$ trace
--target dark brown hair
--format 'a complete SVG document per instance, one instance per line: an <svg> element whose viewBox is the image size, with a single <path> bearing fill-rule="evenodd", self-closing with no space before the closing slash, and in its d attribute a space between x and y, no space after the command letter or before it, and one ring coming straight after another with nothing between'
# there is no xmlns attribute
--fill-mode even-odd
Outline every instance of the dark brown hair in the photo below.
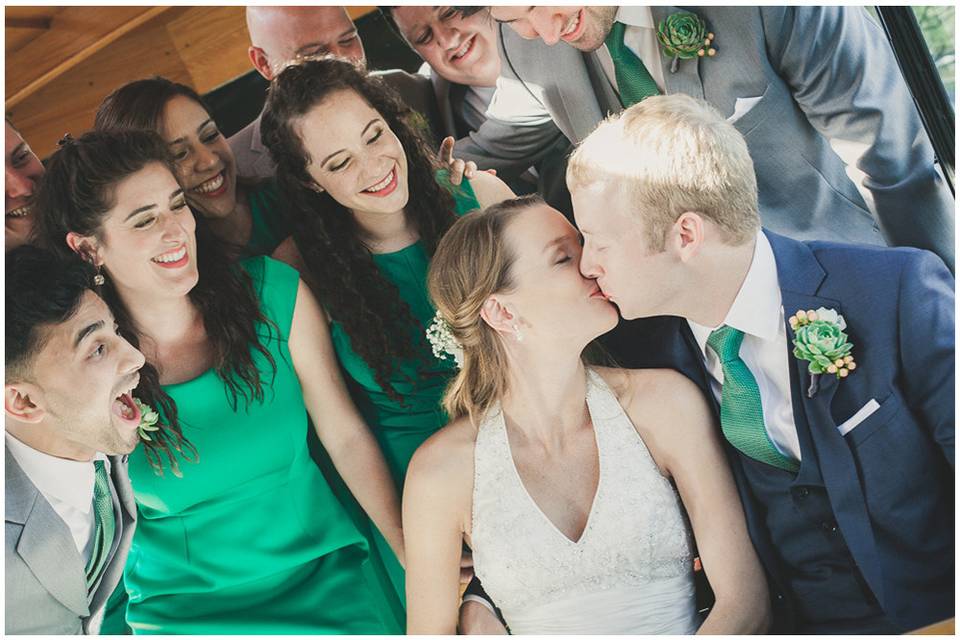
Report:
<svg viewBox="0 0 960 640"><path fill-rule="evenodd" d="M361 239L358 225L350 210L325 193L318 193L309 187L314 182L307 169L311 159L296 125L305 114L337 91L352 90L376 110L398 138L406 154L410 197L405 210L409 221L416 229L428 256L433 254L439 240L455 220L453 197L436 181L437 162L424 137L411 126L412 111L401 103L393 91L353 63L336 57L312 58L286 68L272 81L261 123L262 138L277 165L277 181L292 222L294 240L312 277L317 295L333 319L343 325L353 349L374 371L376 382L391 398L400 399L389 380L397 361L420 354L411 342L411 326L416 324L395 286L383 277L374 262L370 250Z"/></svg>

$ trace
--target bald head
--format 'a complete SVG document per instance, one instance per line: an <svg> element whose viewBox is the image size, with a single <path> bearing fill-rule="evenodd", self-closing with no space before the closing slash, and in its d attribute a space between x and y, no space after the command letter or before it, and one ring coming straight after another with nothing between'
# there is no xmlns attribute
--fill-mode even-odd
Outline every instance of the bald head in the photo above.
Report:
<svg viewBox="0 0 960 640"><path fill-rule="evenodd" d="M251 42L248 52L253 65L267 80L271 80L281 69L300 56L330 54L361 62L365 60L364 50L356 29L345 8L341 6L290 7L272 6L251 6L246 8L246 19Z"/></svg>

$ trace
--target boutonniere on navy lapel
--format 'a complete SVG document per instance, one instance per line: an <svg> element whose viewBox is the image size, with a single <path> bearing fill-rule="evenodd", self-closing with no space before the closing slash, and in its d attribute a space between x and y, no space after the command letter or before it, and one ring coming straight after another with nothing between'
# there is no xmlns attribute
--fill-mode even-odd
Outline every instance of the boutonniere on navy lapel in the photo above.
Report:
<svg viewBox="0 0 960 640"><path fill-rule="evenodd" d="M789 323L794 333L793 342L794 346L793 355L797 358L809 362L808 370L811 375L811 383L807 393L809 398L813 398L819 387L819 376L825 374L835 375L839 379L847 377L857 366L851 353L853 346L845 332L846 324L844 318L835 310L821 307L816 310L801 310L789 318Z"/></svg>
<svg viewBox="0 0 960 640"><path fill-rule="evenodd" d="M676 73L679 60L683 60L707 56L712 57L716 55L716 50L712 45L714 38L714 33L708 32L705 21L699 16L690 12L679 12L667 16L658 26L657 35L662 47L664 54L673 59L670 68L670 73Z"/></svg>

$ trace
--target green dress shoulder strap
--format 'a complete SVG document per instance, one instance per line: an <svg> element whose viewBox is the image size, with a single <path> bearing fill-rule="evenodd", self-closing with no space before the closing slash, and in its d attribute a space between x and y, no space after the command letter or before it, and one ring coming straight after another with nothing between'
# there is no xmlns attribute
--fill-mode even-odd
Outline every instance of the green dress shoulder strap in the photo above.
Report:
<svg viewBox="0 0 960 640"><path fill-rule="evenodd" d="M439 169L435 174L437 182L443 187L449 191L454 198L455 204L455 213L458 217L481 207L472 186L468 180L463 180L460 185L453 185L450 181L449 170L445 169Z"/></svg>

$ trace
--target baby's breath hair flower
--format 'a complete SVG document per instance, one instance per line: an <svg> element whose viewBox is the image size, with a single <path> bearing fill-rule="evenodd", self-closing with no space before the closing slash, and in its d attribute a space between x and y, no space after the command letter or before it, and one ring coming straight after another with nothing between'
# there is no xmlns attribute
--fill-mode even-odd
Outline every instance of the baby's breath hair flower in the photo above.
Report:
<svg viewBox="0 0 960 640"><path fill-rule="evenodd" d="M463 366L463 348L453 335L450 325L444 318L439 310L437 311L432 322L426 331L426 336L431 345L434 356L441 360L452 358L459 369Z"/></svg>

